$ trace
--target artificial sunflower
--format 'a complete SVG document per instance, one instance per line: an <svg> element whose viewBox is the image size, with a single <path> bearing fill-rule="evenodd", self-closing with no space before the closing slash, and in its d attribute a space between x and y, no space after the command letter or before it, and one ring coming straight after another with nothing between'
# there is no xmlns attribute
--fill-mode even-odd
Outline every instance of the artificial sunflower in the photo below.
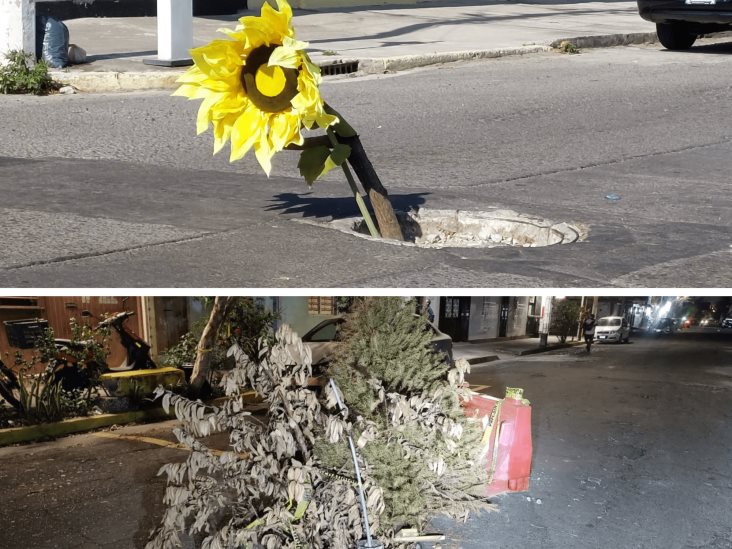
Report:
<svg viewBox="0 0 732 549"><path fill-rule="evenodd" d="M315 125L324 129L339 121L336 116L326 113L318 88L321 81L320 69L311 62L304 50L308 43L297 41L291 22L293 10L285 0L277 0L277 10L265 2L259 16L249 16L241 18L235 30L219 29L231 38L216 40L205 46L190 50L194 65L178 79L181 85L174 95L203 100L198 112L197 123L198 135L213 126L215 154L223 148L227 141L231 142L230 162L240 159L253 147L257 159L268 176L271 170L271 160L275 153L292 144L302 145L304 141L301 131L303 127L310 129Z"/></svg>

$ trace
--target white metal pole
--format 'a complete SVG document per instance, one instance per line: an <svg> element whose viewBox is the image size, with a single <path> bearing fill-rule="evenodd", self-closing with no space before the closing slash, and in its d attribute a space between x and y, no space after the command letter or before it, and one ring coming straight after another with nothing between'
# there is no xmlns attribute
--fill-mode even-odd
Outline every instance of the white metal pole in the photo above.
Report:
<svg viewBox="0 0 732 549"><path fill-rule="evenodd" d="M145 64L171 67L193 65L189 52L193 45L193 27L192 0L157 0L157 29L158 57L154 59L144 59Z"/></svg>
<svg viewBox="0 0 732 549"><path fill-rule="evenodd" d="M35 56L36 52L35 31L35 3L31 0L0 0L0 65L5 63L5 54L14 50L21 50Z"/></svg>
<svg viewBox="0 0 732 549"><path fill-rule="evenodd" d="M540 347L546 347L548 343L548 339L551 323L552 310L553 296L542 296L542 307L541 316L539 324L540 342Z"/></svg>

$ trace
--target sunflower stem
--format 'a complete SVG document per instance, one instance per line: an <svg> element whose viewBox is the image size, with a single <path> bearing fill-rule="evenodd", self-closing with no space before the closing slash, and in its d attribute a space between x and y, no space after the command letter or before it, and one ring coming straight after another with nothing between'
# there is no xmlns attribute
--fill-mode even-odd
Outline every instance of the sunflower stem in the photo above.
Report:
<svg viewBox="0 0 732 549"><path fill-rule="evenodd" d="M340 122L331 127L340 138L340 143L349 145L351 149L348 161L365 192L368 197L377 219L381 233L385 238L404 241L404 236L400 225L387 191L381 182L362 145L358 134L335 109L326 103L324 107L327 112L338 117Z"/></svg>
<svg viewBox="0 0 732 549"><path fill-rule="evenodd" d="M350 171L346 161L344 161L341 165L358 207L362 215L372 237L379 238L381 237L372 219L364 200L359 191L354 178ZM337 139L329 127L326 131L332 145L336 146L338 143Z"/></svg>

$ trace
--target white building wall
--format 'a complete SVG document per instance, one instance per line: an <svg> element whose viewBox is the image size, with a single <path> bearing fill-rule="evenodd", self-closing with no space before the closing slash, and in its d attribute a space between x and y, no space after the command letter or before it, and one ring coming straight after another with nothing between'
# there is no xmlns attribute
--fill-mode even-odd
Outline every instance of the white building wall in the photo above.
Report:
<svg viewBox="0 0 732 549"><path fill-rule="evenodd" d="M468 341L497 338L499 333L499 324L501 297L489 296L480 296L476 297L471 297L471 309L469 333Z"/></svg>
<svg viewBox="0 0 732 549"><path fill-rule="evenodd" d="M506 337L518 337L526 335L526 330L528 314L528 307L529 297L527 296L511 297Z"/></svg>

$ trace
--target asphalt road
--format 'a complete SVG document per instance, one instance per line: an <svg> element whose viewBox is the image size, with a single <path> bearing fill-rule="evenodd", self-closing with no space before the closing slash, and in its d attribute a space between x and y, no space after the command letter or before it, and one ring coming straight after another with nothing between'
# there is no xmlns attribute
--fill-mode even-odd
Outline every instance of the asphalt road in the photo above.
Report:
<svg viewBox="0 0 732 549"><path fill-rule="evenodd" d="M295 152L278 155L271 180L262 175L253 156L230 166L224 153L211 157L211 135L194 136L195 103L156 92L130 94L0 98L0 232L0 286L73 287L584 287L616 285L630 287L728 287L732 265L731 197L729 180L732 164L730 135L732 44L725 42L703 45L683 54L664 51L656 46L587 50L579 55L548 54L461 63L375 77L327 79L322 93L357 129L397 208L490 210L504 208L558 222L575 222L590 227L584 242L540 248L449 249L427 250L361 239L314 224L357 213L341 175L332 174L309 190L297 174Z"/></svg>
<svg viewBox="0 0 732 549"><path fill-rule="evenodd" d="M705 333L686 333L658 339L633 338L628 345L608 344L594 345L590 356L580 349L529 356L521 359L490 363L470 377L470 382L492 386L486 391L499 396L506 386L522 386L533 407L532 421L534 452L530 490L526 493L506 494L495 498L500 511L472 519L464 526L436 521L462 549L483 549L513 547L536 548L602 548L609 547L675 549L706 548L719 549L732 547L732 526L728 517L732 502L732 333L720 334L711 329Z"/></svg>
<svg viewBox="0 0 732 549"><path fill-rule="evenodd" d="M464 525L441 520L434 521L435 528L447 534L446 549L529 548L730 548L732 544L729 510L732 506L732 332L721 335L712 330L701 334L686 333L659 339L633 338L628 345L595 345L590 356L577 348L497 361L475 370L468 380L489 394L501 396L505 386L522 386L533 407L532 423L534 451L530 491L496 496L498 511L472 518ZM164 480L154 475L163 463L184 460L184 451L159 445L171 440L174 421L68 437L57 441L0 449L0 496L4 526L0 531L0 548L32 547L38 549L75 547L87 549L140 547L163 513Z"/></svg>

